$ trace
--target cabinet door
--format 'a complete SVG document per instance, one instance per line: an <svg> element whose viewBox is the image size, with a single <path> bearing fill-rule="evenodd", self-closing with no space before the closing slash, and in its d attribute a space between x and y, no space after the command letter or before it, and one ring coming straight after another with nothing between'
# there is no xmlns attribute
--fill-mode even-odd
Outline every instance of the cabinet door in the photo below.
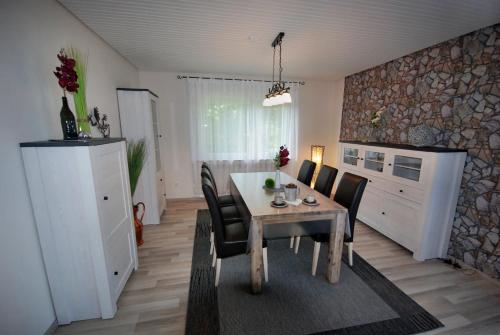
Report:
<svg viewBox="0 0 500 335"><path fill-rule="evenodd" d="M165 192L163 172L161 156L161 142L163 138L162 133L161 135L160 121L156 105L156 101L153 99L151 99L151 111L152 121L154 140L155 162L155 173L158 208L160 217L165 207Z"/></svg>
<svg viewBox="0 0 500 335"><path fill-rule="evenodd" d="M345 167L343 168L358 170L361 168L360 163L362 156L362 149L356 146L351 146L345 143L342 147L342 151L341 164Z"/></svg>
<svg viewBox="0 0 500 335"><path fill-rule="evenodd" d="M381 213L383 210L383 202L382 197L378 194L367 188L364 193L362 198L358 212L358 218L365 223L375 229L381 231Z"/></svg>
<svg viewBox="0 0 500 335"><path fill-rule="evenodd" d="M134 240L132 226L132 218L130 214L130 208L128 192L129 192L127 180L125 150L121 149L121 145L116 145L114 150L107 150L104 146L93 151L92 161L97 203L98 207L103 245L105 253L107 276L112 297L116 301L135 264L134 257Z"/></svg>
<svg viewBox="0 0 500 335"><path fill-rule="evenodd" d="M403 246L413 251L416 247L416 242L420 233L419 225L420 211L421 206L411 201L405 200L386 193L384 202L383 223L387 230L386 232L388 236Z"/></svg>
<svg viewBox="0 0 500 335"><path fill-rule="evenodd" d="M363 167L370 172L380 173L381 175L384 171L386 153L383 151L376 148L365 148L364 153Z"/></svg>

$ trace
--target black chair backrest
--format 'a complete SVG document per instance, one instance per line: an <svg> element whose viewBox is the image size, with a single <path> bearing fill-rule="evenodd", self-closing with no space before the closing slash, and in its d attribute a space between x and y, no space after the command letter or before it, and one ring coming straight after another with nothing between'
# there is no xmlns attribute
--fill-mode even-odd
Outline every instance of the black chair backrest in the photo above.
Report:
<svg viewBox="0 0 500 335"><path fill-rule="evenodd" d="M314 187L315 190L319 192L328 197L330 197L335 180L338 173L338 169L331 167L327 165L322 165L318 174Z"/></svg>
<svg viewBox="0 0 500 335"><path fill-rule="evenodd" d="M223 249L224 234L223 219L220 207L218 201L218 199L212 186L211 181L207 178L202 178L202 188L209 210L211 217L213 229L215 236L215 246L217 254L222 255L223 252L222 247Z"/></svg>
<svg viewBox="0 0 500 335"><path fill-rule="evenodd" d="M299 171L298 175L297 180L308 186L310 186L314 173L317 164L309 160L304 160Z"/></svg>
<svg viewBox="0 0 500 335"><path fill-rule="evenodd" d="M344 240L347 242L352 242L354 234L354 227L357 214L360 202L362 198L363 193L367 183L367 179L363 177L353 174L345 172L342 177L337 187L337 190L334 197L334 201L340 204L348 209L349 222L351 230L351 237Z"/></svg>
<svg viewBox="0 0 500 335"><path fill-rule="evenodd" d="M202 167L201 174L201 178L208 178L211 182L217 197L218 197L218 190L216 185L215 180L212 173L211 174L211 170L206 168L207 167Z"/></svg>

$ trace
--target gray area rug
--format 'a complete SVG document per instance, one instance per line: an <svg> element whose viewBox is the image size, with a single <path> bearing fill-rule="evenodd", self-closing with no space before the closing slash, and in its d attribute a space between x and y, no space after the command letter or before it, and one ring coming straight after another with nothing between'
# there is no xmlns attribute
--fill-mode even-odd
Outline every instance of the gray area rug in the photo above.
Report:
<svg viewBox="0 0 500 335"><path fill-rule="evenodd" d="M287 240L273 240L268 243L269 283L263 282L263 294L256 295L250 294L250 256L242 255L222 260L221 277L218 289L214 287L214 271L211 265L211 257L208 252L209 246L210 218L208 210L199 210L198 215L194 247L186 330L186 334L390 334L413 334L437 328L443 325L405 294L359 256L355 254L354 265L351 269L344 261L339 283L332 285L327 282L325 275L327 264L327 245L322 245L317 274L314 278L310 273L312 262L312 241L307 238L302 238L298 255L294 254Z"/></svg>

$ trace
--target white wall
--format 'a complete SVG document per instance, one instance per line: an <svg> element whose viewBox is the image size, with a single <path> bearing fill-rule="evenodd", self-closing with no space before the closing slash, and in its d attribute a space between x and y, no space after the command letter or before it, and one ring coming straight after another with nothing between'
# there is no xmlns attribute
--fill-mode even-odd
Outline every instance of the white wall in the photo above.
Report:
<svg viewBox="0 0 500 335"><path fill-rule="evenodd" d="M58 62L56 55L61 47L71 45L88 52L88 80L87 101L90 106L99 106L101 111L108 114L111 124L111 136L120 136L116 91L116 87L134 87L138 85L138 71L97 36L76 19L59 4L51 0L16 1L0 1L0 119L0 216L1 238L0 245L0 334L43 334L55 320L50 294L46 278L26 183L19 146L20 142L62 137L59 120L62 93L52 72ZM74 105L70 100L70 107L74 112Z"/></svg>
<svg viewBox="0 0 500 335"><path fill-rule="evenodd" d="M180 198L193 197L193 175L191 170L188 104L186 86L186 81L177 79L177 73L139 71L140 87L150 89L160 96L158 107L160 112L160 122L162 126L163 140L163 147L162 158L165 169L166 188L167 198ZM310 145L315 144L326 144L325 163L335 166L336 162L336 151L340 129L341 112L343 95L343 80L332 82L307 81L305 86L301 86L300 102L299 131L299 161L310 157ZM295 174L297 171L288 171L285 167L285 171Z"/></svg>

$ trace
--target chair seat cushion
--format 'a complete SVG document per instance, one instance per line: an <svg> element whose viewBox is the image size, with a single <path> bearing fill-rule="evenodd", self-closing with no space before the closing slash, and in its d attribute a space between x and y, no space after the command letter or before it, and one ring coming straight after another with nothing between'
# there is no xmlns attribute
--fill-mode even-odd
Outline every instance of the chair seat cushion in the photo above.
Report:
<svg viewBox="0 0 500 335"><path fill-rule="evenodd" d="M223 219L225 223L232 223L234 222L241 221L241 217L239 212L236 206L224 206L226 207L221 207L221 211Z"/></svg>
<svg viewBox="0 0 500 335"><path fill-rule="evenodd" d="M229 206L231 206L235 204L234 198L230 195L224 195L218 197L219 203L222 207Z"/></svg>

